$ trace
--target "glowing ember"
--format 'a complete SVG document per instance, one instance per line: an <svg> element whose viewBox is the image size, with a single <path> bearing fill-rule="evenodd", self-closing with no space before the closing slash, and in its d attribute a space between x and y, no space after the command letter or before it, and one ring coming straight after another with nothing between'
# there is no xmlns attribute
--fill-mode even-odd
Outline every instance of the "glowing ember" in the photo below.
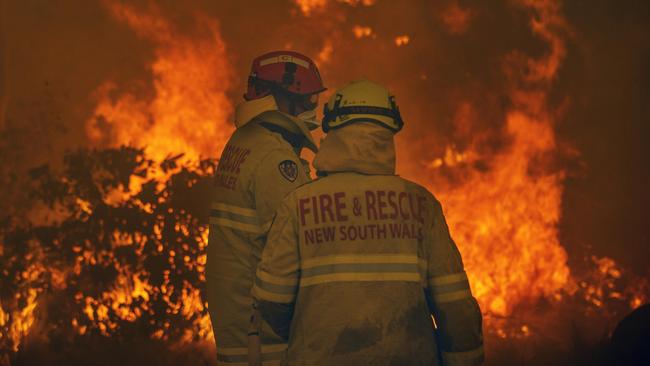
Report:
<svg viewBox="0 0 650 366"><path fill-rule="evenodd" d="M405 35L402 35L395 38L395 43L398 47L400 46L407 45L410 41L410 40L409 36Z"/></svg>
<svg viewBox="0 0 650 366"><path fill-rule="evenodd" d="M299 7L302 13L306 16L310 16L314 11L321 10L325 9L330 1L331 0L294 0L295 4ZM363 6L370 6L374 4L377 0L336 0L337 2L346 4L352 6L362 5Z"/></svg>
<svg viewBox="0 0 650 366"><path fill-rule="evenodd" d="M371 27L355 25L352 30L356 38L358 39L366 37L373 35L373 31Z"/></svg>
<svg viewBox="0 0 650 366"><path fill-rule="evenodd" d="M328 1L329 0L294 0L294 1L299 7L303 14L308 15L314 10L323 8L327 5Z"/></svg>

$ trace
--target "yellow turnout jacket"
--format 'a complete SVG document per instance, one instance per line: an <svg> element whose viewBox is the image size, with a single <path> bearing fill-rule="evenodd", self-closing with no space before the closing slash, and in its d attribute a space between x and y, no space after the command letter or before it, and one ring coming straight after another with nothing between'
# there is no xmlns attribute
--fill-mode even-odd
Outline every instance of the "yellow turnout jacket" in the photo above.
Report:
<svg viewBox="0 0 650 366"><path fill-rule="evenodd" d="M313 164L327 176L303 185L287 196L279 207L257 270L253 292L265 320L289 342L283 364L296 365L478 365L483 363L481 316L478 304L472 296L459 251L450 236L440 204L425 188L394 175L395 159L392 134L384 128L368 124L355 124L329 132ZM435 316L436 330L431 315Z"/></svg>
<svg viewBox="0 0 650 366"><path fill-rule="evenodd" d="M261 113L247 112L246 121L238 121L238 127L223 150L215 175L211 208L207 266L206 270L208 303L217 349L217 360L219 365L248 365L248 341L247 336L253 301L250 292L254 278L254 272L262 251L274 212L285 195L309 180L309 175L298 155L299 149L290 143L303 144L315 150L314 144L308 131L294 118L271 108ZM278 364L287 343L272 332L266 324L261 331L261 357L264 365Z"/></svg>

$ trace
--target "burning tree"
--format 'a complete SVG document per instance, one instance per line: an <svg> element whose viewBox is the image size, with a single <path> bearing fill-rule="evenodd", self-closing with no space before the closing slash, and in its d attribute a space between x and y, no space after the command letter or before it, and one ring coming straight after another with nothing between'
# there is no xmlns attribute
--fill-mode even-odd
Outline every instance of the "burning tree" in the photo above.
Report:
<svg viewBox="0 0 650 366"><path fill-rule="evenodd" d="M181 156L170 157L158 164L145 157L142 150L124 147L119 149L83 150L66 155L64 172L57 174L46 166L32 170L30 192L36 201L42 203L40 223L16 222L8 217L3 218L0 264L4 274L0 280L0 340L5 359L35 356L34 348L62 348L62 352L44 352L50 356L59 353L66 361L77 357L87 360L87 352L108 341L121 345L120 353L134 340L149 340L160 345L180 345L212 338L204 292L207 233L209 178L215 164L210 160L202 160L194 166L178 166L177 161ZM141 188L132 196L127 189L137 180ZM149 177L154 171L168 178L162 181ZM21 353L16 354L22 341Z"/></svg>

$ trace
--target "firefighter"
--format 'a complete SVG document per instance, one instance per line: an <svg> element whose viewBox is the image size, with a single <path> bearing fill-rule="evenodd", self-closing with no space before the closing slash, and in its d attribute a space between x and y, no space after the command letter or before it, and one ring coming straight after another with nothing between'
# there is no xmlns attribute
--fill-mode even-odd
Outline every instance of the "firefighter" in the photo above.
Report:
<svg viewBox="0 0 650 366"><path fill-rule="evenodd" d="M288 195L279 206L258 267L252 292L262 316L274 330L289 342L283 365L478 365L483 363L481 312L471 292L460 254L450 235L439 201L423 187L395 175L395 152L393 136L404 126L395 100L384 87L366 80L359 80L339 89L325 105L322 127L327 134L313 162L322 178L303 185Z"/></svg>
<svg viewBox="0 0 650 366"><path fill-rule="evenodd" d="M309 180L308 166L299 158L302 148L317 150L310 131L319 127L315 111L319 93L325 90L316 66L311 59L299 53L286 51L275 51L260 56L253 61L244 102L237 106L235 113L236 130L224 148L215 173L211 205L209 239L206 270L208 303L217 349L217 361L219 365L240 365L249 363L249 356L260 359L264 365L277 364L287 344L265 325L261 330L261 350L255 344L249 355L247 337L252 303L251 290L256 266L260 258L267 232L275 210L285 195Z"/></svg>

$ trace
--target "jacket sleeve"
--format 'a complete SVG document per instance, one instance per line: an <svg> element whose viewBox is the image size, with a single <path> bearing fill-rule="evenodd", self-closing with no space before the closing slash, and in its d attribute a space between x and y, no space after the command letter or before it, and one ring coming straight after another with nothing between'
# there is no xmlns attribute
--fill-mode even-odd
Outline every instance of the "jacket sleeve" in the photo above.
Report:
<svg viewBox="0 0 650 366"><path fill-rule="evenodd" d="M271 221L276 210L284 198L291 192L299 186L310 180L299 157L292 150L288 149L277 149L270 152L260 161L259 165L255 171L252 181L252 186L249 191L253 193L256 210L261 220L260 224L262 228L268 230Z"/></svg>
<svg viewBox="0 0 650 366"><path fill-rule="evenodd" d="M296 222L293 216L295 208L289 198L283 202L278 210L268 235L267 242L262 254L262 258L258 265L252 290L252 294L258 304L258 308L263 318L279 336L288 339L288 334L298 289L299 273L299 259Z"/></svg>
<svg viewBox="0 0 650 366"><path fill-rule="evenodd" d="M451 237L439 202L435 199L433 210L433 226L430 232L427 287L425 291L431 310L437 325L438 344L442 355L444 366L471 366L483 364L484 356L483 351L482 318L479 306L476 300L472 295L467 276L464 269L460 253Z"/></svg>

